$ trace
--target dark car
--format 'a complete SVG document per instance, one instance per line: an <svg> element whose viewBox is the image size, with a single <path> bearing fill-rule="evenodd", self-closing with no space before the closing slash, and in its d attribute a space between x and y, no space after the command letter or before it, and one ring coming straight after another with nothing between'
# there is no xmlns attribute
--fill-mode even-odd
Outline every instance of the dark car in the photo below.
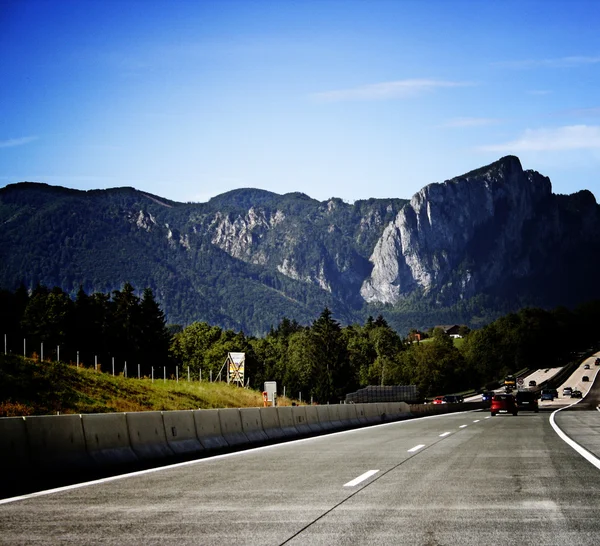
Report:
<svg viewBox="0 0 600 546"><path fill-rule="evenodd" d="M516 402L518 410L526 410L530 411L539 412L538 396L536 392L530 391L519 391L516 395Z"/></svg>
<svg viewBox="0 0 600 546"><path fill-rule="evenodd" d="M445 396L444 397L444 402L449 404L452 403L457 403L461 402L460 397L453 395L447 395Z"/></svg>
<svg viewBox="0 0 600 546"><path fill-rule="evenodd" d="M582 398L582 392L578 390L573 390L571 394L571 398Z"/></svg>
<svg viewBox="0 0 600 546"><path fill-rule="evenodd" d="M514 396L510 394L495 394L492 399L491 406L491 415L494 416L499 413L511 413L516 417L518 410Z"/></svg>
<svg viewBox="0 0 600 546"><path fill-rule="evenodd" d="M482 402L491 402L492 399L495 393L492 391L486 391L482 393Z"/></svg>
<svg viewBox="0 0 600 546"><path fill-rule="evenodd" d="M587 376L583 376L582 379L583 382L589 382L589 377Z"/></svg>
<svg viewBox="0 0 600 546"><path fill-rule="evenodd" d="M585 364L584 367L584 369L588 370L589 368L590 370L590 366L589 364Z"/></svg>
<svg viewBox="0 0 600 546"><path fill-rule="evenodd" d="M532 387L538 386L537 385L537 384L535 380L530 380L529 382L529 386Z"/></svg>
<svg viewBox="0 0 600 546"><path fill-rule="evenodd" d="M596 358L595 360L595 364L596 366L600 365L600 358Z"/></svg>

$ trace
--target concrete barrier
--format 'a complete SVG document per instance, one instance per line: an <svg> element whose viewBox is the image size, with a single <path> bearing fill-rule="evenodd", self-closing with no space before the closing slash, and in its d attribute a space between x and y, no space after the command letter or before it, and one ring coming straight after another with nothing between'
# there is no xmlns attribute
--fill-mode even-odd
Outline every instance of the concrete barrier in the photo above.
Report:
<svg viewBox="0 0 600 546"><path fill-rule="evenodd" d="M360 422L357 417L356 408L354 404L341 404L338 409L340 420L344 428L355 428L360 426Z"/></svg>
<svg viewBox="0 0 600 546"><path fill-rule="evenodd" d="M377 402L377 411L380 417L380 423L384 423L393 421L390 411L389 403L381 402Z"/></svg>
<svg viewBox="0 0 600 546"><path fill-rule="evenodd" d="M193 410L193 414L198 438L205 450L221 450L229 446L222 434L219 414L217 409L207 409L205 410Z"/></svg>
<svg viewBox="0 0 600 546"><path fill-rule="evenodd" d="M319 419L318 406L304 406L307 423L310 429L311 433L321 433L326 430L322 425Z"/></svg>
<svg viewBox="0 0 600 546"><path fill-rule="evenodd" d="M111 414L85 414L81 417L87 451L90 456L98 465L112 467L132 465L139 460L131 447L125 412Z"/></svg>
<svg viewBox="0 0 600 546"><path fill-rule="evenodd" d="M319 405L315 406L317 411L319 422L322 428L326 432L333 432L338 428L331 422L330 418L329 405Z"/></svg>
<svg viewBox="0 0 600 546"><path fill-rule="evenodd" d="M316 432L312 430L309 424L308 419L307 406L295 406L291 407L294 427L298 432L300 436L309 436ZM321 431L320 425L318 423L318 418L315 412L315 416L316 422L315 427L318 427L318 430ZM285 408L278 408L283 410Z"/></svg>
<svg viewBox="0 0 600 546"><path fill-rule="evenodd" d="M159 411L148 411L146 412L131 412L126 413L126 418L129 434L131 446L138 458L146 461L163 459L173 457L174 453L169 446L166 437L162 413Z"/></svg>
<svg viewBox="0 0 600 546"><path fill-rule="evenodd" d="M299 431L295 424L295 419L294 410L301 408L299 407L286 406L276 407L280 428L285 437L292 438L296 438L304 434ZM306 424L306 415L304 411L302 413L300 425L303 423L309 433L311 431ZM263 426L265 422L263 418Z"/></svg>
<svg viewBox="0 0 600 546"><path fill-rule="evenodd" d="M329 421L331 424L334 430L338 431L339 430L343 430L344 426L340 418L340 410L341 404L334 404L326 406L328 410Z"/></svg>
<svg viewBox="0 0 600 546"><path fill-rule="evenodd" d="M32 468L36 471L51 472L70 472L74 473L93 469L95 465L92 459L87 452L81 416L77 415L38 416L26 417L25 421L30 451Z"/></svg>
<svg viewBox="0 0 600 546"><path fill-rule="evenodd" d="M376 403L365 403L364 408L365 416L368 424L370 425L377 424L381 423L381 418Z"/></svg>
<svg viewBox="0 0 600 546"><path fill-rule="evenodd" d="M410 417L410 407L404 402L392 402L388 404L388 409L390 416L391 420L398 420L405 419Z"/></svg>
<svg viewBox="0 0 600 546"><path fill-rule="evenodd" d="M6 481L18 481L18 474L30 467L30 452L25 419L22 417L7 417L5 418L0 418L0 469L0 484Z"/></svg>
<svg viewBox="0 0 600 546"><path fill-rule="evenodd" d="M163 411L162 413L166 439L171 450L178 455L187 456L200 455L204 450L204 448L198 439L195 425L193 412L190 410L183 410L179 411Z"/></svg>
<svg viewBox="0 0 600 546"><path fill-rule="evenodd" d="M259 409L262 426L264 432L270 440L279 440L285 438L286 436L280 425L279 408L275 407L264 407Z"/></svg>
<svg viewBox="0 0 600 546"><path fill-rule="evenodd" d="M218 411L222 434L229 446L243 446L249 444L249 440L243 431L240 414L240 410L236 408L228 408L224 409L219 409Z"/></svg>
<svg viewBox="0 0 600 546"><path fill-rule="evenodd" d="M269 438L263 429L260 408L240 408L240 417L242 424L242 429L251 444L257 445L266 442ZM274 409L272 408L262 408L265 409Z"/></svg>
<svg viewBox="0 0 600 546"><path fill-rule="evenodd" d="M377 405L378 413L380 417L380 422L384 423L387 422L391 422L394 420L392 416L390 403L383 402L385 403L378 402Z"/></svg>
<svg viewBox="0 0 600 546"><path fill-rule="evenodd" d="M357 404L352 404L354 405L356 410L357 418L361 426L364 426L368 424L368 420L366 414L365 408L365 404L361 403Z"/></svg>

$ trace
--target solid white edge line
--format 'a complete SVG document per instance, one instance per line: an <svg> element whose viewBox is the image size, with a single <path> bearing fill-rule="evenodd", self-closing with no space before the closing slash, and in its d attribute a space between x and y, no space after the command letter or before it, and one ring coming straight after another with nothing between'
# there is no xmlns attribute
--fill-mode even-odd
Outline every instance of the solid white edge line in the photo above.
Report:
<svg viewBox="0 0 600 546"><path fill-rule="evenodd" d="M595 467L600 469L600 460L595 456L573 440L562 431L555 421L555 415L560 411L570 408L583 400L583 398L574 403L556 410L551 415L549 421L554 430L560 438Z"/></svg>
<svg viewBox="0 0 600 546"><path fill-rule="evenodd" d="M444 437L449 435L452 433L450 432L445 432L439 435L440 437Z"/></svg>
<svg viewBox="0 0 600 546"><path fill-rule="evenodd" d="M380 471L378 470L369 470L356 478L350 481L343 485L343 487L351 487L355 486L359 484L378 472Z"/></svg>
<svg viewBox="0 0 600 546"><path fill-rule="evenodd" d="M425 447L425 444L420 444L408 450L409 453L413 453Z"/></svg>

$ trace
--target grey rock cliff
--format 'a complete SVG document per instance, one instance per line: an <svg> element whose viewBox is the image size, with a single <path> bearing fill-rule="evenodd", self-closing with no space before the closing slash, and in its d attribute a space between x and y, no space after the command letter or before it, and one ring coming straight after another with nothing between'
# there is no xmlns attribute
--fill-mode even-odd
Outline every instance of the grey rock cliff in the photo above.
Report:
<svg viewBox="0 0 600 546"><path fill-rule="evenodd" d="M418 192L385 229L370 258L374 269L361 288L361 294L367 302L396 303L402 298L418 290L424 294L451 289L455 297L465 298L498 281L499 277L511 274L522 276L530 273L529 254L523 252L523 234L526 224L535 217L541 205L551 197L551 184L548 178L533 171L524 171L517 157L508 156L489 166L441 183L430 184Z"/></svg>

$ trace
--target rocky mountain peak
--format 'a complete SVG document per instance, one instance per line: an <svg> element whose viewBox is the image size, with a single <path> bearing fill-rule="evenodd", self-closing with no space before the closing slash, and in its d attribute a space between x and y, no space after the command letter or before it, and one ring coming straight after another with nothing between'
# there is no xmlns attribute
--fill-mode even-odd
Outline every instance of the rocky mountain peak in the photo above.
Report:
<svg viewBox="0 0 600 546"><path fill-rule="evenodd" d="M551 184L549 179L534 171L523 171L519 158L507 156L489 165L441 183L430 184L417 192L384 231L370 258L373 268L371 275L363 283L361 294L367 302L395 303L403 297L417 290L425 292L456 279L456 269L464 265L459 281L461 296L465 296L474 290L478 280L471 263L482 255L474 250L485 244L488 250L494 249L499 263L519 245L524 223L534 216L537 207L551 196ZM486 241L484 233L489 233Z"/></svg>

